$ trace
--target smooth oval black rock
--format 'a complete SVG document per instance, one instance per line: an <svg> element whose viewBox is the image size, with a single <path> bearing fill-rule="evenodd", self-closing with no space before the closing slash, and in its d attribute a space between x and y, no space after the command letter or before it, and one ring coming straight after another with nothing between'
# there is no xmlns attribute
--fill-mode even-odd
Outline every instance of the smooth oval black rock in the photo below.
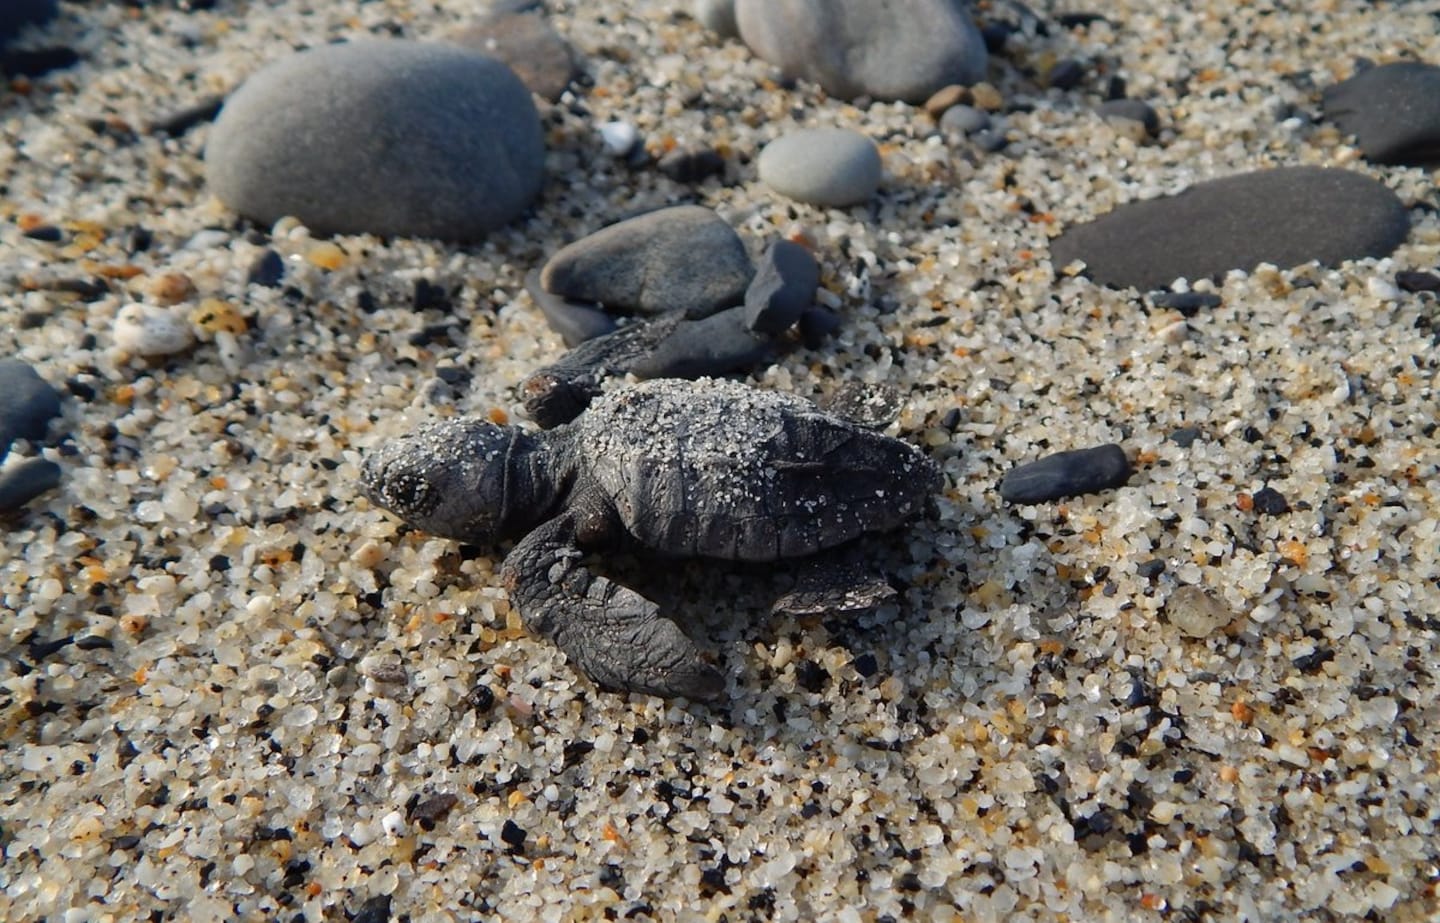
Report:
<svg viewBox="0 0 1440 923"><path fill-rule="evenodd" d="M537 195L543 179L544 139L538 114L528 89L508 67L493 58L454 45L395 40L366 40L315 48L280 59L254 75L226 100L204 151L207 182L222 201L242 214L267 225L289 214L319 233L365 233L461 240L478 239L518 217Z"/></svg>
<svg viewBox="0 0 1440 923"><path fill-rule="evenodd" d="M1000 493L1003 500L1012 503L1038 503L1097 492L1122 486L1127 482L1132 472L1130 462L1123 449L1116 443L1086 449L1059 452L1013 469L1001 480Z"/></svg>
<svg viewBox="0 0 1440 923"><path fill-rule="evenodd" d="M1359 146L1368 160L1384 164L1433 165L1440 162L1440 67L1416 62L1402 62L1370 68L1324 90L1322 101L1323 115L1344 132L1355 136Z"/></svg>
<svg viewBox="0 0 1440 923"><path fill-rule="evenodd" d="M1346 170L1310 167L1286 167L1247 173L1202 183L1174 196L1128 203L1093 221L1072 226L1051 242L1051 259L1057 271L1076 260L1085 261L1085 274L1106 286L1163 289L1179 278L1218 277L1233 269L1249 270L1264 262L1287 269L1314 260L1331 267L1347 260L1389 255L1405 238L1410 225L1406 207L1385 185L1362 174Z"/></svg>
<svg viewBox="0 0 1440 923"><path fill-rule="evenodd" d="M791 327L813 302L820 280L819 266L807 248L788 240L777 240L766 252L756 268L756 273L745 295L745 318L750 329L767 334L777 334Z"/></svg>
<svg viewBox="0 0 1440 923"><path fill-rule="evenodd" d="M14 358L0 360L0 459L3 459L15 439L40 440L45 434L49 420L60 414L60 395L33 368L23 361Z"/></svg>
<svg viewBox="0 0 1440 923"><path fill-rule="evenodd" d="M665 208L613 224L562 248L544 265L540 281L546 291L575 301L599 303L616 312L649 314L683 310L690 316L702 316L740 304L755 272L742 240L730 225L709 208L688 205Z"/></svg>

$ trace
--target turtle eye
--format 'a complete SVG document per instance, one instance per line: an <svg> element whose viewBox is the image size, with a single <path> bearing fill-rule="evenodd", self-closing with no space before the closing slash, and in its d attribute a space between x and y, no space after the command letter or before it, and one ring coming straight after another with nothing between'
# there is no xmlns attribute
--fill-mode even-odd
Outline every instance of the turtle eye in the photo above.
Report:
<svg viewBox="0 0 1440 923"><path fill-rule="evenodd" d="M394 477L390 482L386 491L387 499L395 510L404 510L407 514L418 515L427 514L435 505L435 491L428 478L422 475L407 472Z"/></svg>

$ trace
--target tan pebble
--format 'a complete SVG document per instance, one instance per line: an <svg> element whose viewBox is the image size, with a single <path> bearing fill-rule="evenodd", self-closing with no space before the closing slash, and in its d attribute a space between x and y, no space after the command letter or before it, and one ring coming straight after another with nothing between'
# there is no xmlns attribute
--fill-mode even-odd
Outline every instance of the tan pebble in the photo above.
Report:
<svg viewBox="0 0 1440 923"><path fill-rule="evenodd" d="M1235 615L1229 608L1198 586L1183 586L1176 589L1167 601L1164 610L1169 622L1187 636L1193 638L1208 637L1232 621Z"/></svg>
<svg viewBox="0 0 1440 923"><path fill-rule="evenodd" d="M353 564L366 569L372 569L380 564L384 557L384 549L380 544L374 541L367 541L353 552L351 559Z"/></svg>
<svg viewBox="0 0 1440 923"><path fill-rule="evenodd" d="M987 83L982 82L970 88L973 104L977 107L990 112L995 112L1002 108L1004 100L998 89Z"/></svg>
<svg viewBox="0 0 1440 923"><path fill-rule="evenodd" d="M969 88L956 84L951 84L937 91L923 104L923 108L928 115L937 119L948 109L963 102L970 93Z"/></svg>
<svg viewBox="0 0 1440 923"><path fill-rule="evenodd" d="M312 247L306 254L306 259L314 265L320 268L332 271L342 268L346 262L346 254L342 248L331 242L321 242Z"/></svg>
<svg viewBox="0 0 1440 923"><path fill-rule="evenodd" d="M147 293L154 302L167 306L177 304L194 296L196 289L190 278L182 273L172 272L160 275L151 279L146 287Z"/></svg>

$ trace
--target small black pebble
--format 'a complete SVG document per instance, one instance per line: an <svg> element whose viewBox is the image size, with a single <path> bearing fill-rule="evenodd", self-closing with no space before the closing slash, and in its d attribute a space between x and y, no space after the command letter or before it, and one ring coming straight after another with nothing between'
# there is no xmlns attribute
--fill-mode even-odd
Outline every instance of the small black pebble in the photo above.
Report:
<svg viewBox="0 0 1440 923"><path fill-rule="evenodd" d="M1155 307L1176 310L1186 317L1193 317L1203 309L1212 309L1220 306L1223 302L1222 296L1214 293L1190 292L1156 292L1149 295Z"/></svg>
<svg viewBox="0 0 1440 923"><path fill-rule="evenodd" d="M1055 64L1048 74L1048 82L1050 86L1062 90L1072 90L1081 83L1085 75L1085 68L1081 63L1073 59L1063 59Z"/></svg>
<svg viewBox="0 0 1440 923"><path fill-rule="evenodd" d="M810 801L802 806L800 813L802 818L807 819L813 818L821 813L821 808L815 801Z"/></svg>
<svg viewBox="0 0 1440 923"><path fill-rule="evenodd" d="M811 693L818 693L822 691L829 681L830 677L825 669L813 661L806 659L798 661L795 669L797 682L800 687Z"/></svg>
<svg viewBox="0 0 1440 923"><path fill-rule="evenodd" d="M687 184L698 183L710 177L723 174L725 167L724 158L717 152L711 149L690 152L674 151L659 160L656 169L678 183Z"/></svg>
<svg viewBox="0 0 1440 923"><path fill-rule="evenodd" d="M1109 20L1102 14L1091 12L1073 12L1058 14L1055 21L1064 28L1086 27L1097 22L1108 22Z"/></svg>
<svg viewBox="0 0 1440 923"><path fill-rule="evenodd" d="M1153 580L1159 576L1164 572L1166 566L1164 561L1160 559L1154 559L1137 564L1137 575L1145 579Z"/></svg>
<svg viewBox="0 0 1440 923"><path fill-rule="evenodd" d="M1430 272L1406 270L1397 272L1395 278L1396 285L1404 291L1412 293L1425 292L1433 292L1440 293L1440 276Z"/></svg>
<svg viewBox="0 0 1440 923"><path fill-rule="evenodd" d="M867 653L859 656L851 663L855 670L863 677L868 679L876 674L879 668L877 660L874 654Z"/></svg>
<svg viewBox="0 0 1440 923"><path fill-rule="evenodd" d="M57 227L50 225L40 225L29 229L23 232L23 236L30 239L44 242L57 243L63 240L63 232Z"/></svg>
<svg viewBox="0 0 1440 923"><path fill-rule="evenodd" d="M1333 649L1321 647L1309 654L1295 658L1292 662L1297 669L1306 674L1316 674L1324 664L1335 659L1335 653Z"/></svg>
<svg viewBox="0 0 1440 923"><path fill-rule="evenodd" d="M523 848L526 836L526 832L512 821L507 819L503 824L500 836L502 841L513 850L519 850Z"/></svg>
<svg viewBox="0 0 1440 923"><path fill-rule="evenodd" d="M458 796L452 793L440 793L419 801L410 812L410 819L427 826L427 830L437 821L443 819L459 801Z"/></svg>
<svg viewBox="0 0 1440 923"><path fill-rule="evenodd" d="M1188 768L1176 771L1173 775L1173 781L1179 784L1186 784L1193 780L1194 775L1194 771Z"/></svg>
<svg viewBox="0 0 1440 923"><path fill-rule="evenodd" d="M489 711L494 706L496 699L494 692L485 684L477 684L469 693L466 700L472 709L481 712Z"/></svg>
<svg viewBox="0 0 1440 923"><path fill-rule="evenodd" d="M249 269L247 279L249 283L269 287L278 287L285 275L285 268L283 260L279 254L272 249L266 249Z"/></svg>
<svg viewBox="0 0 1440 923"><path fill-rule="evenodd" d="M1266 515L1280 515L1288 512L1290 508L1288 502L1284 496L1274 489L1267 486L1256 492L1253 497L1254 508L1256 512Z"/></svg>
<svg viewBox="0 0 1440 923"><path fill-rule="evenodd" d="M981 33L988 52L992 54L999 54L1003 52L1008 38L1015 32L1015 28L1010 24L1002 22L988 23L981 28Z"/></svg>
<svg viewBox="0 0 1440 923"><path fill-rule="evenodd" d="M83 651L95 650L99 649L110 650L114 649L114 644L111 639L101 636L90 635L77 639L76 643L76 647Z"/></svg>
<svg viewBox="0 0 1440 923"><path fill-rule="evenodd" d="M389 923L391 912L391 897L387 895L379 895L367 899L353 917L351 923Z"/></svg>
<svg viewBox="0 0 1440 923"><path fill-rule="evenodd" d="M1132 472L1129 460L1120 445L1109 444L1091 448L1056 453L1013 469L1004 476L999 488L1002 499L1011 503L1036 503L1093 493L1122 486L1127 482Z"/></svg>
<svg viewBox="0 0 1440 923"><path fill-rule="evenodd" d="M1169 440L1182 448L1188 448L1201 436L1202 432L1199 427L1191 426L1187 427L1183 427L1172 432L1169 436Z"/></svg>

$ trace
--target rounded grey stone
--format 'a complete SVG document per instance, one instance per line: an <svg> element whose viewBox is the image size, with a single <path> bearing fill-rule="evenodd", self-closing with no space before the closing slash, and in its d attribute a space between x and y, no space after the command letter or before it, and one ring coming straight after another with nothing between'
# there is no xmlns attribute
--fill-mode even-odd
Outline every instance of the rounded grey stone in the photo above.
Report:
<svg viewBox="0 0 1440 923"><path fill-rule="evenodd" d="M693 14L698 21L711 31L723 38L735 38L739 36L736 14L736 0L693 0L692 5Z"/></svg>
<svg viewBox="0 0 1440 923"><path fill-rule="evenodd" d="M651 314L682 310L693 318L741 304L754 271L742 240L730 226L712 210L698 206L678 206L661 209L614 224L564 247L551 258L542 270L541 283L546 291L572 300L598 303L613 311Z"/></svg>
<svg viewBox="0 0 1440 923"><path fill-rule="evenodd" d="M986 76L987 53L984 40L971 18L965 0L736 0L736 16L740 35L755 54L781 68L786 74L818 82L829 94L849 100L865 94L879 100L902 100L918 104L946 85L976 83Z"/></svg>
<svg viewBox="0 0 1440 923"><path fill-rule="evenodd" d="M448 40L465 48L493 56L508 65L531 91L547 100L556 101L563 93L576 73L575 62L568 45L540 14L531 12L491 14L453 33Z"/></svg>
<svg viewBox="0 0 1440 923"><path fill-rule="evenodd" d="M205 156L208 183L221 200L245 216L266 224L291 214L319 233L364 233L474 240L518 217L538 193L543 179L544 141L540 121L529 91L509 68L493 58L452 45L392 40L368 40L313 49L274 62L253 76L227 100L210 135Z"/></svg>
<svg viewBox="0 0 1440 923"><path fill-rule="evenodd" d="M1389 255L1409 233L1408 210L1388 187L1364 175L1343 169L1287 167L1247 173L1202 183L1174 196L1128 203L1093 221L1070 227L1051 242L1051 260L1057 271L1076 259L1085 261L1087 275L1104 285L1148 289L1166 288L1177 278L1195 279L1219 276L1232 269L1249 270L1264 262L1287 269L1313 260L1331 267L1346 260Z"/></svg>
<svg viewBox="0 0 1440 923"><path fill-rule="evenodd" d="M1160 127L1159 116L1155 109L1143 100L1126 98L1103 101L1095 110L1105 119L1117 118L1137 122L1143 125L1146 134L1152 137L1158 135Z"/></svg>
<svg viewBox="0 0 1440 923"><path fill-rule="evenodd" d="M969 135L989 128L991 124L991 117L982 110L968 105L958 104L946 109L939 120L939 127L946 135L962 136Z"/></svg>
<svg viewBox="0 0 1440 923"><path fill-rule="evenodd" d="M1440 163L1440 67L1414 62L1402 62L1371 68L1325 90L1323 96L1323 114L1344 132L1354 135L1366 158L1377 163L1429 166Z"/></svg>
<svg viewBox="0 0 1440 923"><path fill-rule="evenodd" d="M1033 462L1013 468L1003 478L999 488L1002 499L1011 503L1031 504L1094 493L1124 485L1133 472L1125 451L1117 444L1107 444L1090 448L1053 453Z"/></svg>
<svg viewBox="0 0 1440 923"><path fill-rule="evenodd" d="M855 131L841 128L802 129L780 137L765 147L758 160L759 178L776 191L798 201L821 206L842 207L867 201L878 189L882 173L882 163L878 148L871 139Z"/></svg>

